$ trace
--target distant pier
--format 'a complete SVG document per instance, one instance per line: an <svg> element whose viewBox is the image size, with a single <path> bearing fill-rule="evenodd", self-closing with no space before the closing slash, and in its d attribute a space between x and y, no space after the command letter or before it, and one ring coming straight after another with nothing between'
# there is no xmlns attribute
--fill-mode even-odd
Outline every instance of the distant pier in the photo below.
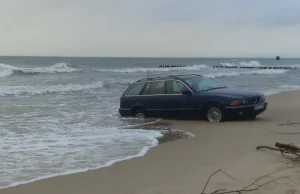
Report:
<svg viewBox="0 0 300 194"><path fill-rule="evenodd" d="M187 67L187 65L159 65L159 68L173 68L176 67L174 68L179 67Z"/></svg>
<svg viewBox="0 0 300 194"><path fill-rule="evenodd" d="M298 69L298 67L284 66L232 66L216 65L212 67L214 68L218 68L235 69L284 69L289 70L294 69ZM159 65L159 68L173 68L188 67L188 65Z"/></svg>

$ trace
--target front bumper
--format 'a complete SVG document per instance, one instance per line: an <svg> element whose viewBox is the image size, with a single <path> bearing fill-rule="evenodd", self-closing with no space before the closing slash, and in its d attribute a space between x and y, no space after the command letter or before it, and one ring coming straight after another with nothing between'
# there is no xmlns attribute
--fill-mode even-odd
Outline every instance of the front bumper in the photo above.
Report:
<svg viewBox="0 0 300 194"><path fill-rule="evenodd" d="M242 106L232 107L226 107L225 110L225 115L230 116L243 116L254 115L258 115L265 111L267 109L268 103L269 102L265 102L256 104Z"/></svg>

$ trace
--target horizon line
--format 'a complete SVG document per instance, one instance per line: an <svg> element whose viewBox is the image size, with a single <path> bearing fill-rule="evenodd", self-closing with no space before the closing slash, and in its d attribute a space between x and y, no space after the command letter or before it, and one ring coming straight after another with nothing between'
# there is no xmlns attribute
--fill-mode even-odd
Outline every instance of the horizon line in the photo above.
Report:
<svg viewBox="0 0 300 194"><path fill-rule="evenodd" d="M249 57L243 56L238 57L236 56L72 56L64 55L66 56L47 55L49 56L43 55L0 55L0 57L36 57L47 58L45 57L54 58L173 58L178 59L191 58L229 58L233 59L244 58L249 58L247 59L256 58L275 59L276 57L277 56L271 57L264 56L266 57L258 56ZM280 59L285 59L300 58L300 57L281 57L280 55Z"/></svg>

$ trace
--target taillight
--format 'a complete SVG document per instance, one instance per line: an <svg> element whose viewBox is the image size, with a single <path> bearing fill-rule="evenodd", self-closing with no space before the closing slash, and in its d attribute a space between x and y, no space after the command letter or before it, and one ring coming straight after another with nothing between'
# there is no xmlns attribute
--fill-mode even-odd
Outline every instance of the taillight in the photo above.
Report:
<svg viewBox="0 0 300 194"><path fill-rule="evenodd" d="M122 100L120 98L120 108L122 104Z"/></svg>

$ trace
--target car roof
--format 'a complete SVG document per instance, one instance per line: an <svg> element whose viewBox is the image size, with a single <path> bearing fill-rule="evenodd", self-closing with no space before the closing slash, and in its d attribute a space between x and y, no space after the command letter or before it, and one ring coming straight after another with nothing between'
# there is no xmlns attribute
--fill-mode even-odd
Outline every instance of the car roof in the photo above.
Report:
<svg viewBox="0 0 300 194"><path fill-rule="evenodd" d="M197 76L202 77L201 75L195 74L183 74L181 75L173 75L169 76L155 77L151 77L138 80L137 82L150 81L156 81L163 80L172 79L176 79L180 80L188 78L195 77Z"/></svg>

